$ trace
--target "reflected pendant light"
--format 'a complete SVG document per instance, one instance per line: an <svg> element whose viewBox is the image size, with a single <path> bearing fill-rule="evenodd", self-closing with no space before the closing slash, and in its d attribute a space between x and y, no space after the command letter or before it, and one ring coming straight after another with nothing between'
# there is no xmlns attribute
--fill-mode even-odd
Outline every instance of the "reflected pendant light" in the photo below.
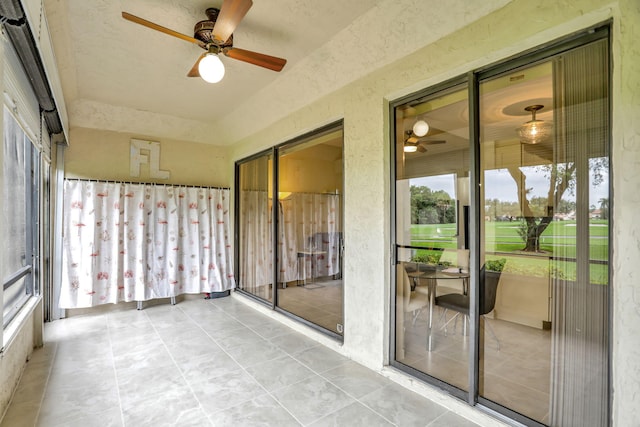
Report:
<svg viewBox="0 0 640 427"><path fill-rule="evenodd" d="M532 119L520 126L517 130L521 143L530 144L537 144L546 141L551 137L553 130L553 126L552 122L539 120L536 119L536 112L545 107L542 105L532 105L525 108L526 111L531 112L532 116Z"/></svg>

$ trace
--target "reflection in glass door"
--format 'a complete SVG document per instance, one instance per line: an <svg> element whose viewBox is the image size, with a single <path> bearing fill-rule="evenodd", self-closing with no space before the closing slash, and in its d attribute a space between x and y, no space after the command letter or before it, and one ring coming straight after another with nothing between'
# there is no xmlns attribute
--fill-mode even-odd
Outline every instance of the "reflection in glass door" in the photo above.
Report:
<svg viewBox="0 0 640 427"><path fill-rule="evenodd" d="M268 153L238 164L236 171L237 186L236 197L237 214L238 222L238 251L239 273L238 288L262 299L273 302L273 249L272 230L271 177L272 155Z"/></svg>
<svg viewBox="0 0 640 427"><path fill-rule="evenodd" d="M278 262L279 270L277 306L282 309L334 333L339 335L343 334L343 279L342 181L343 137L342 125L338 125L278 148Z"/></svg>
<svg viewBox="0 0 640 427"><path fill-rule="evenodd" d="M394 105L395 235L395 312L393 365L439 386L454 395L506 415L526 425L609 425L609 242L609 143L610 126L608 28L603 27L571 40L473 74L471 83L439 87Z"/></svg>
<svg viewBox="0 0 640 427"><path fill-rule="evenodd" d="M465 219L469 206L469 123L465 114L468 108L467 88L466 83L438 92L396 108L396 251L397 255L396 276L396 360L412 368L419 370L461 390L469 390L469 332L468 309L469 262L468 223ZM446 303L453 299L460 303L459 308Z"/></svg>
<svg viewBox="0 0 640 427"><path fill-rule="evenodd" d="M553 425L607 425L607 377L608 237L608 97L607 40L602 40L555 56L544 62L481 81L480 90L481 198L484 202L484 220L481 225L481 259L484 263L482 286L496 287L497 296L494 311L481 317L481 346L479 395L538 422Z"/></svg>
<svg viewBox="0 0 640 427"><path fill-rule="evenodd" d="M236 188L238 284L239 289L269 303L275 308L291 314L337 337L343 336L343 277L344 253L342 220L343 160L343 124L338 122L275 148L266 153L238 162L236 166Z"/></svg>

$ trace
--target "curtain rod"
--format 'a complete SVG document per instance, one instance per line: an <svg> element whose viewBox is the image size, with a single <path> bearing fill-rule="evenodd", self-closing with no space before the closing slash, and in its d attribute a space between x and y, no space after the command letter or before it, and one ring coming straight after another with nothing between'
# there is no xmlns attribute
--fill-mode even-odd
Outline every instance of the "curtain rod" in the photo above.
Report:
<svg viewBox="0 0 640 427"><path fill-rule="evenodd" d="M294 194L315 195L323 195L330 196L341 195L341 193L337 193L321 192L323 193L317 192L291 192L292 196ZM241 190L241 192L267 192L267 190L257 190L248 189L244 190ZM288 190L283 192L288 193Z"/></svg>
<svg viewBox="0 0 640 427"><path fill-rule="evenodd" d="M161 183L139 182L125 181L105 180L93 179L71 178L66 178L65 176L64 180L85 182L108 183L122 184L141 185L167 186L183 187L187 187L209 189L213 189L230 190L230 187L207 186L197 185L177 184Z"/></svg>

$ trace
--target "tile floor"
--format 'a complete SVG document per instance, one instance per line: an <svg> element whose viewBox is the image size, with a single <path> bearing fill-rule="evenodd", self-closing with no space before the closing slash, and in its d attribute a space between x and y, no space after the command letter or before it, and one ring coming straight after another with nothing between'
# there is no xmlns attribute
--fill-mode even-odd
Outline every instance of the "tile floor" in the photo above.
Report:
<svg viewBox="0 0 640 427"><path fill-rule="evenodd" d="M496 319L489 320L499 342L500 350L494 337L486 334L480 362L480 395L488 399L515 410L542 423L548 424L550 419L551 363L551 332ZM431 352L427 351L428 321L428 310L423 310L414 322L411 316L405 316L403 341L399 341L405 350L405 358L399 358L400 362L465 390L469 387L468 375L469 337L464 335L462 329L462 318L457 324L453 322L448 325L448 335L443 331L442 307L434 307L433 347Z"/></svg>
<svg viewBox="0 0 640 427"><path fill-rule="evenodd" d="M467 427L475 424L369 370L232 298L211 300L191 299L174 305L155 305L140 311L130 309L83 315L45 324L45 346L33 354L0 427L43 426L279 426L428 426Z"/></svg>

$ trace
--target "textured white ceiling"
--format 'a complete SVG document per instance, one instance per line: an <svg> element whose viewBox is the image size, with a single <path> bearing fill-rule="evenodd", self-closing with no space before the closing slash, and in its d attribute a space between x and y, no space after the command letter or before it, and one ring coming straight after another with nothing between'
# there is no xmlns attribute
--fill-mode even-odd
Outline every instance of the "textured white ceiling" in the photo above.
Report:
<svg viewBox="0 0 640 427"><path fill-rule="evenodd" d="M71 127L85 127L121 131L215 144L228 144L252 133L312 101L461 27L505 4L509 0L493 0L480 3L456 0L446 3L434 0L257 0L234 33L234 46L285 58L289 61L281 73L222 57L227 70L223 81L217 84L208 84L198 78L187 78L186 74L203 51L197 46L125 20L120 15L125 11L191 36L195 22L206 19L204 11L207 7L220 7L222 0L196 0L187 2L179 0L45 0L44 4L55 52Z"/></svg>

